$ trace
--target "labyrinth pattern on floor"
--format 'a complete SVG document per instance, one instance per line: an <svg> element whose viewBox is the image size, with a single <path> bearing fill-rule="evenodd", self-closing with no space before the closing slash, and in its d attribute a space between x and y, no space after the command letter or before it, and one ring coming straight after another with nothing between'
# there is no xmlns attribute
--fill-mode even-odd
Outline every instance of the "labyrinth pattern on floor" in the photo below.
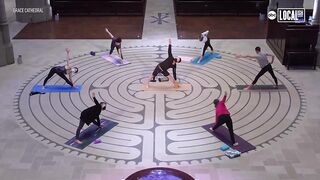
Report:
<svg viewBox="0 0 320 180"><path fill-rule="evenodd" d="M234 125L235 133L252 144L261 148L276 141L292 131L296 125L297 121L302 120L306 103L302 91L293 81L282 72L275 70L279 83L285 86L286 90L272 91L238 91L235 85L246 85L250 84L260 69L257 63L249 59L236 59L234 54L227 52L215 50L222 55L222 59L215 59L203 66L183 62L177 65L177 75L180 82L192 84L192 91L141 91L140 85L152 72L156 65L167 57L167 46L136 46L123 48L124 57L132 63L124 66L116 66L100 57L101 51L95 57L88 54L80 55L71 59L71 64L79 68L79 73L75 74L73 78L77 84L83 84L83 89L78 93L49 93L41 95L28 96L34 84L42 84L51 67L39 72L23 85L17 93L15 105L18 124L35 139L49 146L69 154L93 160L117 164L137 165L150 164L165 165L209 163L214 160L219 159L225 155L219 149L223 143L201 127L214 122L215 117L213 99L222 98L224 90L228 92L229 96L226 103L230 110ZM77 128L81 111L94 104L91 97L92 92L96 92L98 101L107 101L107 111L102 112L101 117L120 123L101 138L102 144L92 144L83 150L76 149L64 144L68 139L73 137ZM194 47L173 46L173 56L198 56L201 50ZM270 85L274 83L269 73L265 75L256 83L262 85ZM47 84L61 84L65 83L60 77L54 76ZM65 65L64 60L54 65Z"/></svg>

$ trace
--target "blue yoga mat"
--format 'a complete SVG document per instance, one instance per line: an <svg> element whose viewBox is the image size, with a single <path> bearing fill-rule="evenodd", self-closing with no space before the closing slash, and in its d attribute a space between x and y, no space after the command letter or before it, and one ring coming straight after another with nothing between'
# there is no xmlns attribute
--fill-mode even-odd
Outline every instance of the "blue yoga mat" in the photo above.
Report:
<svg viewBox="0 0 320 180"><path fill-rule="evenodd" d="M101 119L101 126L103 126L100 130L96 125L92 124L86 129L81 132L80 135L79 140L82 141L82 144L78 144L74 142L76 137L74 137L66 142L65 144L79 149L83 149L100 137L117 125L118 125L118 123L108 120L104 119Z"/></svg>
<svg viewBox="0 0 320 180"><path fill-rule="evenodd" d="M46 85L45 87L47 88L43 89L42 88L43 86L41 85L36 85L32 88L32 92L44 92L42 93L51 92L80 92L82 87L81 85L76 85L73 87L72 87L69 85Z"/></svg>
<svg viewBox="0 0 320 180"><path fill-rule="evenodd" d="M227 128L223 126L221 126L214 131L210 130L209 128L215 125L213 124L209 124L201 127L203 127L203 128L213 135L226 144L230 147L241 152L242 153L252 150L256 149L256 147L251 144L237 135L235 134L234 133L235 141L240 145L233 147L232 144L229 132Z"/></svg>
<svg viewBox="0 0 320 180"><path fill-rule="evenodd" d="M200 57L201 56L195 57L197 58L192 59L191 63L194 64L204 65L205 64L209 62L213 59L215 58L220 59L221 57L221 55L217 53L206 52L201 61L199 62L201 63L197 63Z"/></svg>

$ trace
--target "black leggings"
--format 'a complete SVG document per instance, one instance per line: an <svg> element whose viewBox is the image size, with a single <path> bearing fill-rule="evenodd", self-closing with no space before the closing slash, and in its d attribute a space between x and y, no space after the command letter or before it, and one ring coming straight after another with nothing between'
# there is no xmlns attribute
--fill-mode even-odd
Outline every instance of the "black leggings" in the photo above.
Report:
<svg viewBox="0 0 320 180"><path fill-rule="evenodd" d="M278 85L278 82L276 77L273 71L271 64L269 62L269 64L262 68L261 70L255 78L253 82L252 81L252 85L256 84L256 83L261 76L267 72L269 72L274 80L276 85Z"/></svg>
<svg viewBox="0 0 320 180"><path fill-rule="evenodd" d="M212 48L209 38L205 43L202 54L203 57L205 53L205 52L208 47L210 47L211 51L213 51L213 46Z"/></svg>
<svg viewBox="0 0 320 180"><path fill-rule="evenodd" d="M231 115L226 114L228 115L223 115L219 116L218 121L212 128L214 130L216 129L225 123L226 123L226 124L228 128L232 143L234 144L235 142L234 134L233 129L233 125L232 120L230 116Z"/></svg>
<svg viewBox="0 0 320 180"><path fill-rule="evenodd" d="M80 136L80 132L83 127L85 123L85 121L81 120L80 121L78 127L76 131L76 139L79 140ZM92 121L92 123L99 127L100 127L100 124L98 122L94 121Z"/></svg>
<svg viewBox="0 0 320 180"><path fill-rule="evenodd" d="M73 86L72 82L67 78L63 72L59 72L55 67L51 69L48 75L45 79L43 85L44 86L45 86L48 80L53 77L54 74L57 74L58 75L63 79L71 86Z"/></svg>

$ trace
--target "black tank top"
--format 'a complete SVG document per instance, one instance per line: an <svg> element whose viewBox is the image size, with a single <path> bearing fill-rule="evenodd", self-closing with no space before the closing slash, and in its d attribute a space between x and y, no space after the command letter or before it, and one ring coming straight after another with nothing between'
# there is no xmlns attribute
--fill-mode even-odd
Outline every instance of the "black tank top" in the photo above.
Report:
<svg viewBox="0 0 320 180"><path fill-rule="evenodd" d="M65 66L56 66L55 69L57 73L60 73L67 74L67 70L66 70Z"/></svg>

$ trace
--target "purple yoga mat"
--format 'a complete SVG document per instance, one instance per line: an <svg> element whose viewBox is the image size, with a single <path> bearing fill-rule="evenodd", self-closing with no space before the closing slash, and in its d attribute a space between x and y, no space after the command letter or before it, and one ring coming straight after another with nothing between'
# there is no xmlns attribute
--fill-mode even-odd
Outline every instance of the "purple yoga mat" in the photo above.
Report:
<svg viewBox="0 0 320 180"><path fill-rule="evenodd" d="M248 151L256 149L256 147L251 144L247 141L238 136L239 135L234 134L235 140L240 145L232 147L232 144L229 132L227 128L223 126L221 126L214 131L211 131L209 128L213 126L215 124L209 124L201 127L203 127L203 128L213 135L226 144L232 148L241 152L241 153L248 152Z"/></svg>

